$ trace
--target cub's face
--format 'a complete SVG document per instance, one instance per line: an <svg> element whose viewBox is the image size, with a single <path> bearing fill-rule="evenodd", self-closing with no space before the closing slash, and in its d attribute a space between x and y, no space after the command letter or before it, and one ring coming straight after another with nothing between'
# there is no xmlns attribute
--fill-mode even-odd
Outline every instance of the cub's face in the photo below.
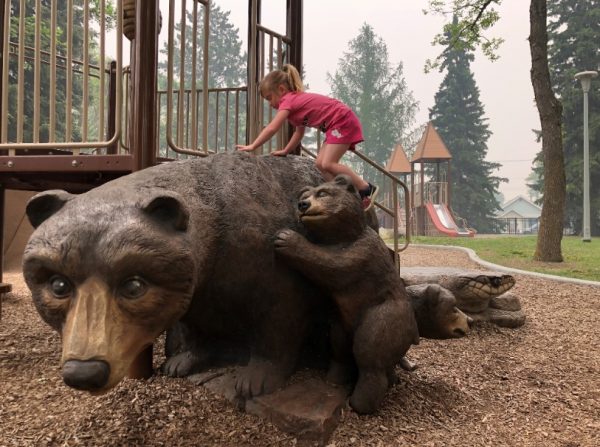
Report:
<svg viewBox="0 0 600 447"><path fill-rule="evenodd" d="M178 198L170 195L152 195L138 204L104 203L81 196L73 196L61 191L50 191L36 195L28 204L27 213L36 231L32 234L25 251L23 269L26 282L31 291L36 308L44 320L61 334L63 378L68 385L95 393L102 393L113 387L124 377L135 358L165 330L184 314L190 303L194 286L194 262L187 237L187 211Z"/></svg>
<svg viewBox="0 0 600 447"><path fill-rule="evenodd" d="M349 239L356 238L364 229L366 225L365 215L360 198L349 177L344 175L339 175L333 181L324 183L316 187L305 188L301 193L298 204L298 210L299 218L310 234L326 241L335 241L341 239Z"/></svg>
<svg viewBox="0 0 600 447"><path fill-rule="evenodd" d="M420 298L424 301L426 320L418 321L420 335L425 338L441 339L456 338L464 337L469 331L473 320L456 307L456 299L452 293L446 289L436 284L430 284L425 288L424 293Z"/></svg>

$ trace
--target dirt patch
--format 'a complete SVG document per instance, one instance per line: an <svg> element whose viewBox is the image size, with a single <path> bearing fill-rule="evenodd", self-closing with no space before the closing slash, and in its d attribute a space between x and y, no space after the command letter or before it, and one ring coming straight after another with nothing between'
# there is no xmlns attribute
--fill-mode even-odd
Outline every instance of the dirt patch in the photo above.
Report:
<svg viewBox="0 0 600 447"><path fill-rule="evenodd" d="M400 381L389 392L379 412L371 416L359 416L347 409L330 441L330 446L378 446L403 445L426 446L599 446L600 441L600 343L597 338L600 325L600 287L583 286L518 275L514 292L519 295L528 320L520 329L505 329L487 325L479 327L464 339L441 341L424 340L409 351L409 359L418 363L419 368L411 374L397 368ZM0 446L115 446L119 445L170 446L287 446L296 444L296 440L265 421L237 410L232 404L185 379L168 379L159 375L147 381L126 380L105 396L95 397L72 390L62 383L59 370L60 338L39 319L20 274L5 274L5 282L13 283L13 292L5 297L0 331ZM402 256L402 265L438 265L477 268L463 252L411 247ZM162 361L158 348L155 363Z"/></svg>

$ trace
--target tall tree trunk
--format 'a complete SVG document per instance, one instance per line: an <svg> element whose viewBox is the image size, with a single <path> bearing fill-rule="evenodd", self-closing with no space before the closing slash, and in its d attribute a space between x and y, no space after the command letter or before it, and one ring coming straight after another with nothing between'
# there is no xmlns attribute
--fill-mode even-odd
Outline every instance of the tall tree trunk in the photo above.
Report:
<svg viewBox="0 0 600 447"><path fill-rule="evenodd" d="M548 65L547 4L547 0L531 0L530 9L530 32L529 41L532 61L531 78L541 123L542 135L542 147L544 167L544 181L543 202L535 255L533 259L550 262L562 262L561 243L563 231L566 186L561 124L562 106L554 94L551 84Z"/></svg>

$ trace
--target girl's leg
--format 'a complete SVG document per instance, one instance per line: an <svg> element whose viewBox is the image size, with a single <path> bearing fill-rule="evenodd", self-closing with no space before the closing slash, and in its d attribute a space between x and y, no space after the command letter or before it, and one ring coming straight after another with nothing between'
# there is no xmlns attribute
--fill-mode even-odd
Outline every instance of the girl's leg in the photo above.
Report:
<svg viewBox="0 0 600 447"><path fill-rule="evenodd" d="M361 191L369 188L369 184L348 167L338 162L351 145L347 144L333 144L323 143L323 144L316 158L316 165L327 181L330 181L339 174L345 174L349 176L357 190Z"/></svg>

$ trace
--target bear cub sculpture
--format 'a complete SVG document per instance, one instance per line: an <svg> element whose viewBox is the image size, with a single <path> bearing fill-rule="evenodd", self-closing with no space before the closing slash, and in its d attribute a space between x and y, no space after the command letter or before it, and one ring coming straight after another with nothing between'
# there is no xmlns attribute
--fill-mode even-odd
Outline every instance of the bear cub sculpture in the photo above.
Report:
<svg viewBox="0 0 600 447"><path fill-rule="evenodd" d="M330 293L337 311L330 330L332 357L327 377L330 382L347 383L357 371L358 375L349 403L356 412L365 414L372 413L378 409L389 387L395 380L394 368L401 361L411 345L419 343L419 335L414 313L403 283L389 254L389 249L374 230L369 226L357 192L349 177L340 174L334 180L315 187L307 187L301 193L298 205L299 218L307 232L307 237L291 229L284 229L277 234L275 241L276 254L318 286Z"/></svg>

